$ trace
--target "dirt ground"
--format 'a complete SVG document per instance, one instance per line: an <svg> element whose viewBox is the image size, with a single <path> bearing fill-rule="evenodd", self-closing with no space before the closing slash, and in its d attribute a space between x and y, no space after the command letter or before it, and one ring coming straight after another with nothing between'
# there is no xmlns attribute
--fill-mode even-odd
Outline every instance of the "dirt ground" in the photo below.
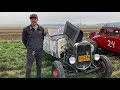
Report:
<svg viewBox="0 0 120 90"><path fill-rule="evenodd" d="M4 40L2 39L7 40L16 40L21 39L22 29L24 28L13 28L15 27L11 28L7 28L3 27L5 28L0 28L0 40ZM84 32L84 35L87 35L91 32L98 32L100 28L96 27L83 27L79 28ZM49 29L45 28L45 32L49 31L47 30Z"/></svg>

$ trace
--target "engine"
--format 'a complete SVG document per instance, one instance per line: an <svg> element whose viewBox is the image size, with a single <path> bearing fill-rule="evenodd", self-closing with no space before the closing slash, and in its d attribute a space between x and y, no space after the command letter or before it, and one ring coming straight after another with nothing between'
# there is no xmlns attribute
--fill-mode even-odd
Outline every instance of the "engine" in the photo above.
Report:
<svg viewBox="0 0 120 90"><path fill-rule="evenodd" d="M87 66L88 68L91 63L91 54L92 56L91 51L91 44L89 42L85 41L79 43L75 43L75 45L73 46L69 46L65 48L65 50L64 54L63 54L66 61L70 64L74 65L76 68L81 69L87 69Z"/></svg>
<svg viewBox="0 0 120 90"><path fill-rule="evenodd" d="M92 56L91 51L91 46L90 42L86 41L83 41L83 31L81 30L77 27L68 22L67 21L65 27L64 32L64 36L66 39L68 43L67 47L68 45L68 47L65 48L65 53L64 51L63 55L68 62L68 63L73 65L78 69L87 69L91 64L91 54Z"/></svg>

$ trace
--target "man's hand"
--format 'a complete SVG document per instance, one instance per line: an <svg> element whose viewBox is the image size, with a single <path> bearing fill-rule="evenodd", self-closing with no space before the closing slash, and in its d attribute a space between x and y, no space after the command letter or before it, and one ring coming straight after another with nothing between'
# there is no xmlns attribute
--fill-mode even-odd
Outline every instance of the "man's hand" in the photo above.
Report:
<svg viewBox="0 0 120 90"><path fill-rule="evenodd" d="M24 28L23 30L22 35L22 41L26 48L27 38L27 32Z"/></svg>
<svg viewBox="0 0 120 90"><path fill-rule="evenodd" d="M47 33L44 33L44 35L45 37Z"/></svg>

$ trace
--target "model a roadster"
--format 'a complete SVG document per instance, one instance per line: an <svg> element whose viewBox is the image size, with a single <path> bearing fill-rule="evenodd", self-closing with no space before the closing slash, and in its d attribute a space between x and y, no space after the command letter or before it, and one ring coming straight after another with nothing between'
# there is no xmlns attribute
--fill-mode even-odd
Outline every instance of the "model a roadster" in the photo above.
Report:
<svg viewBox="0 0 120 90"><path fill-rule="evenodd" d="M48 32L45 37L44 42L44 48L43 46L44 51L51 55L52 56L56 59L52 64L52 72L53 78L63 78L74 75L79 75L81 71L86 72L84 73L96 72L101 76L99 77L105 78L109 78L111 76L112 72L112 65L108 57L104 56L105 55L100 55L98 54L92 55L91 47L91 43L87 41L83 41L83 31L82 31L77 27L73 25L67 21L65 26L64 30L61 30L53 32L52 30L48 30Z"/></svg>

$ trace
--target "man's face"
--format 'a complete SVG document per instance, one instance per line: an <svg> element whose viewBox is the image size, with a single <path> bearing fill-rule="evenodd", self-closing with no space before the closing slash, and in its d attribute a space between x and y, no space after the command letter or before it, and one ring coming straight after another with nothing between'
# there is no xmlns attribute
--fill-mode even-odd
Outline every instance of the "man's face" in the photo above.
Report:
<svg viewBox="0 0 120 90"><path fill-rule="evenodd" d="M39 18L30 18L31 24L33 26L37 25L38 19Z"/></svg>

